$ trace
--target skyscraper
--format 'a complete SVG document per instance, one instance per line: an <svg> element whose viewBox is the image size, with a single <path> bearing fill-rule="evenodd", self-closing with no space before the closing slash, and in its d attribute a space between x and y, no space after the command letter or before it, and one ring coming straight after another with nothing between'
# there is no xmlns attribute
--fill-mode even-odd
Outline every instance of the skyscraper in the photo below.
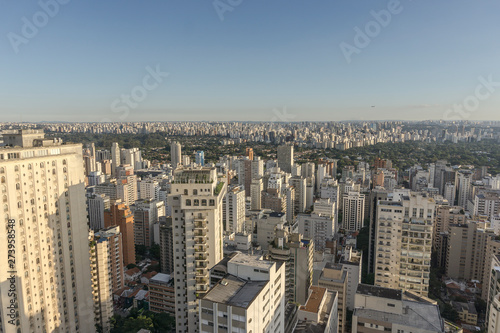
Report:
<svg viewBox="0 0 500 333"><path fill-rule="evenodd" d="M106 229L111 226L118 225L122 234L123 246L123 252L124 264L127 265L136 262L135 255L134 230L134 218L133 214L127 205L118 200L112 203L109 210L105 211L104 215L105 225Z"/></svg>
<svg viewBox="0 0 500 333"><path fill-rule="evenodd" d="M197 151L195 155L195 163L200 166L204 166L205 164L204 151Z"/></svg>
<svg viewBox="0 0 500 333"><path fill-rule="evenodd" d="M98 327L101 327L103 332L109 332L111 325L111 318L113 315L113 291L120 289L124 286L124 273L122 241L122 236L120 232L119 226L113 226L106 229L103 229L93 235L91 231L90 253L92 274L93 290L93 294L95 302L96 315L95 322Z"/></svg>
<svg viewBox="0 0 500 333"><path fill-rule="evenodd" d="M112 175L114 177L116 177L117 171L117 169L121 164L120 149L118 143L117 144L116 142L112 144L111 150L112 166L111 165Z"/></svg>
<svg viewBox="0 0 500 333"><path fill-rule="evenodd" d="M430 266L434 217L435 217L435 199L411 192L410 196L403 196L401 201L380 201L377 208L376 226L375 285L388 288L410 290L424 296L428 295L430 272Z"/></svg>
<svg viewBox="0 0 500 333"><path fill-rule="evenodd" d="M283 145L278 147L278 154L277 152L278 160L278 166L284 171L288 173L292 173L292 167L294 164L294 160L293 156L294 148L292 145Z"/></svg>
<svg viewBox="0 0 500 333"><path fill-rule="evenodd" d="M171 164L174 169L177 168L178 165L182 163L181 157L182 153L181 151L181 147L180 143L176 142L172 142L170 149L171 159Z"/></svg>
<svg viewBox="0 0 500 333"><path fill-rule="evenodd" d="M223 255L223 245L222 202L226 192L226 186L225 179L219 181L215 168L200 167L196 168L179 168L174 173L174 178L171 188L171 193L168 198L168 204L172 210L173 235L174 250L173 248L176 298L176 332L198 332L199 323L198 312L198 298L205 294L209 288L209 269L221 260Z"/></svg>
<svg viewBox="0 0 500 333"><path fill-rule="evenodd" d="M348 192L343 195L343 205L342 226L345 230L350 231L356 231L360 230L363 226L364 221L365 195L358 192Z"/></svg>
<svg viewBox="0 0 500 333"><path fill-rule="evenodd" d="M42 130L20 130L3 133L4 143L11 148L0 148L0 188L3 198L3 212L5 232L0 234L0 258L5 261L1 263L0 278L0 332L95 332L89 252L85 197L84 173L82 159L82 144L63 145L59 139L45 139Z"/></svg>

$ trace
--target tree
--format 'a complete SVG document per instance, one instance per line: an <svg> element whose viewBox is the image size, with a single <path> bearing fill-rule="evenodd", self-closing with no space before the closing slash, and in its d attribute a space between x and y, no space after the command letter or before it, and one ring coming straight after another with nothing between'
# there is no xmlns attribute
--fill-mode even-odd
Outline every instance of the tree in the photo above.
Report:
<svg viewBox="0 0 500 333"><path fill-rule="evenodd" d="M146 329L151 330L154 328L152 319L144 315L140 315L136 318L128 318L125 322L123 326L123 332L130 333L136 333L141 329Z"/></svg>
<svg viewBox="0 0 500 333"><path fill-rule="evenodd" d="M452 322L455 322L459 320L459 316L458 312L450 305L451 304L445 303L442 308L441 313L442 317Z"/></svg>
<svg viewBox="0 0 500 333"><path fill-rule="evenodd" d="M137 265L133 263L131 263L126 266L127 269L131 269L137 267Z"/></svg>

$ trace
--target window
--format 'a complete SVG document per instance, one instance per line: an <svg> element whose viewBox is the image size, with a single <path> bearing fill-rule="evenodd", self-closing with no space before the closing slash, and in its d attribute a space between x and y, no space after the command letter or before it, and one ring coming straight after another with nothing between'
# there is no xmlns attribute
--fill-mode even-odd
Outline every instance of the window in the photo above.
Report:
<svg viewBox="0 0 500 333"><path fill-rule="evenodd" d="M2 176L0 181L2 184L6 182L6 178L3 176Z"/></svg>
<svg viewBox="0 0 500 333"><path fill-rule="evenodd" d="M186 199L186 206L191 206L191 199Z"/></svg>

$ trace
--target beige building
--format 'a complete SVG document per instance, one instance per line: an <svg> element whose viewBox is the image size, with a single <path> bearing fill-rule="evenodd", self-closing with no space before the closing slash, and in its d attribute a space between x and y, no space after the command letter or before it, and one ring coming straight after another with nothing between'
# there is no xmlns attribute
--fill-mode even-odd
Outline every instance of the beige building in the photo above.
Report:
<svg viewBox="0 0 500 333"><path fill-rule="evenodd" d="M325 288L316 286L311 286L308 291L309 296L306 302L297 309L297 317L298 321L293 331L295 333L307 333L311 332L334 333L338 333L338 305L337 292L333 291L329 291Z"/></svg>
<svg viewBox="0 0 500 333"><path fill-rule="evenodd" d="M174 269L176 297L176 331L181 332L198 332L199 325L198 316L198 297L202 297L209 290L209 269L222 259L223 247L222 202L226 192L225 178L218 179L216 169L208 167L186 168L178 167L175 171L168 202L172 212Z"/></svg>
<svg viewBox="0 0 500 333"><path fill-rule="evenodd" d="M487 250L488 239L495 237L493 230L485 228L488 226L483 222L472 221L468 221L464 224L453 224L449 226L448 245L446 263L446 273L448 277L455 279L476 280L483 281L483 276L485 268L485 258Z"/></svg>
<svg viewBox="0 0 500 333"><path fill-rule="evenodd" d="M2 261L0 273L0 332L95 332L89 252L89 231L87 223L83 161L81 144L63 144L57 139L45 139L42 130L20 130L4 132L3 139L7 147L0 148L0 193L2 200L4 232L0 233L0 256Z"/></svg>
<svg viewBox="0 0 500 333"><path fill-rule="evenodd" d="M318 280L318 286L326 288L330 291L336 291L338 296L338 333L344 333L346 330L346 318L347 294L348 276L348 272L339 264L327 263L325 267L321 273Z"/></svg>
<svg viewBox="0 0 500 333"><path fill-rule="evenodd" d="M432 240L435 205L435 200L420 194L412 193L408 196L404 195L401 201L379 201L377 208L375 247L375 285L388 288L410 290L427 297L429 282Z"/></svg>
<svg viewBox="0 0 500 333"><path fill-rule="evenodd" d="M500 292L493 297L492 302L489 303L489 318L487 332L490 333L500 333Z"/></svg>
<svg viewBox="0 0 500 333"><path fill-rule="evenodd" d="M262 260L257 256L246 255L239 253L230 259L227 264L228 274L206 293L199 301L199 313L200 319L199 332L232 332L239 333L262 332L271 332L284 333L285 323L285 278L285 264Z"/></svg>
<svg viewBox="0 0 500 333"><path fill-rule="evenodd" d="M148 285L150 297L149 300L150 311L160 313L164 312L169 314L175 317L175 294L174 281L172 277L167 274L159 273L152 277L149 281L149 285Z"/></svg>
<svg viewBox="0 0 500 333"><path fill-rule="evenodd" d="M286 279L285 278L286 294L286 302L297 302L304 305L308 298L308 292L312 282L314 247L314 242L307 238L303 238L301 234L297 233L290 234L285 230L277 230L275 240L269 245L268 249L269 259L275 261L285 263Z"/></svg>
<svg viewBox="0 0 500 333"><path fill-rule="evenodd" d="M437 255L437 263L438 267L446 267L446 259L448 247L449 231L449 226L452 224L462 224L466 222L466 217L461 207L457 206L449 207L451 206L438 206L436 209L434 229L433 232L433 249Z"/></svg>
<svg viewBox="0 0 500 333"><path fill-rule="evenodd" d="M100 327L103 332L109 332L111 327L111 318L114 314L113 309L113 292L124 287L124 272L123 259L122 236L120 232L119 226L113 226L95 233L91 232L90 253L92 276L93 293L95 305L95 321L96 327Z"/></svg>

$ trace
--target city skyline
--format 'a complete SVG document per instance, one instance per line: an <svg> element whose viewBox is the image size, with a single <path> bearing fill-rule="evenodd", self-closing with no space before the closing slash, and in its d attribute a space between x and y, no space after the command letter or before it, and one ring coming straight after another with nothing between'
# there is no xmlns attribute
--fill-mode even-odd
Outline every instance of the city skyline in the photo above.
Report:
<svg viewBox="0 0 500 333"><path fill-rule="evenodd" d="M498 91L500 76L495 70L499 48L490 38L500 26L495 17L500 5L488 0L480 6L460 0L452 4L399 1L309 4L299 1L277 2L265 5L247 1L216 1L197 5L177 2L153 3L90 4L58 0L46 0L39 3L24 4L9 2L1 15L0 34L4 36L0 45L5 60L0 66L3 75L1 112L6 121L191 121L195 120L242 121L322 121L398 119L405 120L441 119L450 120L500 120L497 110L500 103Z"/></svg>

